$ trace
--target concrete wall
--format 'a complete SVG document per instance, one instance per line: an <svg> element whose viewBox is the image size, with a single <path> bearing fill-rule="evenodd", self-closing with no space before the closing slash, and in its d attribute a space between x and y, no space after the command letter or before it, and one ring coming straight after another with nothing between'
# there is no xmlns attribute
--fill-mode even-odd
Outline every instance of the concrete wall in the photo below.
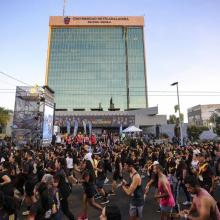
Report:
<svg viewBox="0 0 220 220"><path fill-rule="evenodd" d="M160 134L165 133L169 136L169 139L172 139L174 136L174 130L175 124L164 124L160 125ZM187 129L188 125L189 124L186 123L182 124L182 127L183 137L187 137ZM156 135L156 126L152 126L147 128L146 127L146 132L148 133L152 133Z"/></svg>
<svg viewBox="0 0 220 220"><path fill-rule="evenodd" d="M156 126L157 124L166 125L167 123L167 119L166 115L156 115L152 116L146 115L137 114L136 116L135 114L135 126L139 127L142 126Z"/></svg>

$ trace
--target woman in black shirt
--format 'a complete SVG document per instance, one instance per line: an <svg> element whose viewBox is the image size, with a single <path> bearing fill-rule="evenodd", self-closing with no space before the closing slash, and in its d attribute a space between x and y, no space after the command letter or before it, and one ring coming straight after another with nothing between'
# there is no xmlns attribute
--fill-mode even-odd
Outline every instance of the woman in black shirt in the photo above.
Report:
<svg viewBox="0 0 220 220"><path fill-rule="evenodd" d="M1 169L0 176L0 191L1 191L6 195L13 197L14 196L13 187L10 176L8 170L10 166L9 162L5 161L1 164L0 169Z"/></svg>

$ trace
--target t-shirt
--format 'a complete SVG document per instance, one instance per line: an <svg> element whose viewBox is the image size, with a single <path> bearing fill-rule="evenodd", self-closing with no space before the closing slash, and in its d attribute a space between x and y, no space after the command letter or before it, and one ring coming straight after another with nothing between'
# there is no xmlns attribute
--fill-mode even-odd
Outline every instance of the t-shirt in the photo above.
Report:
<svg viewBox="0 0 220 220"><path fill-rule="evenodd" d="M29 181L36 182L38 181L37 177L36 173L37 175L37 164L32 160L27 161L24 165L24 173L27 174L27 178Z"/></svg>
<svg viewBox="0 0 220 220"><path fill-rule="evenodd" d="M11 181L10 183L4 184L6 185L1 185L0 187L0 191L1 191L5 194L10 196L11 195L12 197L13 193L13 186ZM5 171L4 171L0 173L0 183L4 182L2 178L3 176L7 176L9 177L8 173Z"/></svg>
<svg viewBox="0 0 220 220"><path fill-rule="evenodd" d="M85 160L90 160L91 162L92 163L93 163L92 158L92 153L88 152L90 153L85 154L84 159Z"/></svg>
<svg viewBox="0 0 220 220"><path fill-rule="evenodd" d="M99 161L97 167L98 168L102 171L97 171L97 179L102 180L106 178L106 175L104 171L104 165L102 161Z"/></svg>
<svg viewBox="0 0 220 220"><path fill-rule="evenodd" d="M66 160L68 170L69 169L73 169L73 158L67 157Z"/></svg>
<svg viewBox="0 0 220 220"><path fill-rule="evenodd" d="M208 188L210 188L212 184L212 180L213 172L210 166L210 165L207 164L207 166L199 172L199 180L201 187L202 187L208 190ZM202 177L202 178L200 177L201 175ZM201 167L200 168L201 170Z"/></svg>

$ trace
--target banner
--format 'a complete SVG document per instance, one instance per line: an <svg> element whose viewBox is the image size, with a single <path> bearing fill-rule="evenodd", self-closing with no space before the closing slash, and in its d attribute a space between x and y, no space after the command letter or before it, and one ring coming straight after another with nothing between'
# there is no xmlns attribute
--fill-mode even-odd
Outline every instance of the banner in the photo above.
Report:
<svg viewBox="0 0 220 220"><path fill-rule="evenodd" d="M91 138L92 132L92 122L90 120L88 124L89 128L89 135Z"/></svg>
<svg viewBox="0 0 220 220"><path fill-rule="evenodd" d="M67 132L67 134L70 134L70 129L71 125L70 127L70 121L68 119L66 122Z"/></svg>
<svg viewBox="0 0 220 220"><path fill-rule="evenodd" d="M123 127L122 129L122 124L120 124L119 134L121 135L122 133Z"/></svg>
<svg viewBox="0 0 220 220"><path fill-rule="evenodd" d="M87 131L86 133L86 121L84 120L82 121L84 129L84 133L86 136Z"/></svg>
<svg viewBox="0 0 220 220"><path fill-rule="evenodd" d="M77 134L78 128L78 121L76 119L74 122L74 138Z"/></svg>

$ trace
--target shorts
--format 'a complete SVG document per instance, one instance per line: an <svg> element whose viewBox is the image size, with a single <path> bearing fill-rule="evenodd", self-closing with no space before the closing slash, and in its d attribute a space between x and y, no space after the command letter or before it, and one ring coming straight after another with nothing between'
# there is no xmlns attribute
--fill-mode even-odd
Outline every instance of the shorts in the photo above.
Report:
<svg viewBox="0 0 220 220"><path fill-rule="evenodd" d="M108 170L111 174L112 172L112 167L110 163L110 162L105 160L104 163L104 170L106 174Z"/></svg>
<svg viewBox="0 0 220 220"><path fill-rule="evenodd" d="M130 217L137 217L142 218L143 214L142 216L143 209L143 205L141 206L134 206L130 204L129 213Z"/></svg>
<svg viewBox="0 0 220 220"><path fill-rule="evenodd" d="M32 181L27 181L25 184L25 191L26 195L30 197L34 195L34 190L36 183Z"/></svg>
<svg viewBox="0 0 220 220"><path fill-rule="evenodd" d="M67 172L67 176L69 176L73 175L73 169L69 169L68 167Z"/></svg>
<svg viewBox="0 0 220 220"><path fill-rule="evenodd" d="M172 212L173 208L174 207L160 205L160 208L161 212L170 213Z"/></svg>
<svg viewBox="0 0 220 220"><path fill-rule="evenodd" d="M121 180L124 178L121 176L120 176L119 172L114 172L113 175L113 179L114 181Z"/></svg>
<svg viewBox="0 0 220 220"><path fill-rule="evenodd" d="M102 189L104 185L105 179L97 179L96 181L96 185L98 189Z"/></svg>
<svg viewBox="0 0 220 220"><path fill-rule="evenodd" d="M84 191L88 199L90 199L94 197L95 193L95 189L93 185L88 186L84 187Z"/></svg>

